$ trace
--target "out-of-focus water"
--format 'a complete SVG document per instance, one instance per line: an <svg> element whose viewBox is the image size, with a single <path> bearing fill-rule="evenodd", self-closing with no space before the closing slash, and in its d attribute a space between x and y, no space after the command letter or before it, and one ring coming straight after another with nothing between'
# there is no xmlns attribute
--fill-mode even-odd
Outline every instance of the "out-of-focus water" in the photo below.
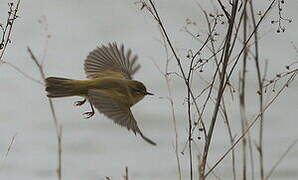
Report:
<svg viewBox="0 0 298 180"><path fill-rule="evenodd" d="M159 42L160 35L156 25L146 11L140 11L138 5L134 4L134 0L126 1L92 0L88 1L72 0L63 0L41 1L27 0L21 2L20 17L16 22L13 32L12 41L3 60L13 63L32 76L40 79L38 71L30 59L25 47L30 46L38 58L42 59L45 53L44 66L48 76L60 76L81 79L85 77L83 70L83 61L87 54L99 44L114 41L124 43L140 56L139 62L143 65L141 71L136 75L136 79L143 81L146 85L156 96L152 97L147 97L132 109L142 131L158 143L158 147L152 147L125 129L114 124L102 115L97 113L91 120L84 120L81 114L87 110L88 106L78 108L72 105L77 98L54 99L58 117L63 127L63 179L105 179L106 175L114 179L121 179L124 172L125 165L129 167L130 179L139 180L150 180L154 179L167 180L177 179L175 154L173 146L174 142L173 124L170 118L170 107L166 99L158 98L167 96L166 83L152 62L152 59L163 68L165 63L165 54ZM3 157L12 138L16 133L16 139L6 159L1 161L0 179L56 179L55 169L57 165L57 148L55 131L53 122L43 87L28 80L9 67L2 64L0 68L1 99L0 108L0 152ZM297 130L298 88L297 82L290 86L271 107L265 115L265 148L264 153L266 174L287 148L298 136ZM287 1L284 11L287 16L293 19L293 23L287 25L287 32L280 34L272 33L277 27L270 25L271 16L261 25L265 28L262 33L261 50L262 61L268 59L270 72L280 72L285 70L284 66L298 58L291 43L298 45L297 24L298 12L297 14L298 1ZM205 22L203 15L193 1L166 0L168 1L155 2L177 49L198 47L198 43L181 30L187 17L193 20L199 25ZM187 138L186 133L187 126L186 106L182 104L185 93L182 82L175 78L172 84L174 96L176 116L178 122L179 146L181 152ZM294 179L298 178L298 147L294 147L278 167L272 178L277 180ZM217 125L209 161L210 166L229 148L229 139L224 123L220 120ZM252 117L256 113L258 102L255 95L257 85L254 70L249 70L248 75L250 80L247 85L248 97L248 117ZM240 134L237 94L235 101L227 100L233 130L235 135ZM231 168L229 156L214 172L223 179L231 179ZM188 178L188 155L180 155L184 179ZM8 0L1 0L0 5L1 24L5 19ZM259 2L255 12L263 10L270 1ZM241 177L241 156L238 152L237 175ZM202 145L197 141L195 154L201 151ZM208 10L212 9L204 1L202 6ZM197 25L198 31L207 32L204 28ZM257 151L255 151L255 161L258 165ZM205 84L199 84L197 88L202 89ZM46 38L47 34L52 35L47 42ZM276 15L277 11L272 11L270 15ZM252 136L253 140L257 142L257 136ZM181 50L181 55L186 52ZM174 62L170 67L175 67ZM252 132L257 133L255 128Z"/></svg>

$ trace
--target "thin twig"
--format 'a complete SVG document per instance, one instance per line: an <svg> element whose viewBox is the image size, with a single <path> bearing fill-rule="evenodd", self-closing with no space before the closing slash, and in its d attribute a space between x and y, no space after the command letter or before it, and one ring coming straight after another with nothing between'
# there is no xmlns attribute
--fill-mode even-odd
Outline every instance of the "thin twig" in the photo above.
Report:
<svg viewBox="0 0 298 180"><path fill-rule="evenodd" d="M164 35L173 54L178 64L179 69L183 77L185 83L187 87L188 94L192 99L200 119L201 119L201 114L196 101L195 102L195 97L191 89L189 82L183 69L182 66L180 59L177 54L174 48L166 30L164 26L157 10L152 0L149 0L150 4L153 9L153 11L152 12L151 8L147 7L148 10L158 23ZM192 152L191 145L191 141L192 137L189 137L189 143L190 165L190 179L192 180L193 178ZM190 115L190 111L189 111L188 115L190 123L191 123ZM192 136L191 132L190 135L191 136ZM202 122L201 122L202 124L204 123Z"/></svg>
<svg viewBox="0 0 298 180"><path fill-rule="evenodd" d="M173 123L175 136L175 142L174 147L175 151L175 155L177 163L178 177L179 180L183 179L182 178L181 168L179 154L179 149L178 140L179 138L177 126L177 122L175 112L174 102L172 92L172 90L170 86L170 80L168 72L169 70L169 66L170 58L167 45L166 39L163 33L161 33L162 35L162 43L164 47L166 55L166 59L165 70L164 74L160 69L161 74L164 76L166 82L168 93L168 98L170 102L171 111L171 115ZM157 64L156 65L158 68ZM161 32L161 29L160 30Z"/></svg>
<svg viewBox="0 0 298 180"><path fill-rule="evenodd" d="M7 61L3 61L2 63L7 65L9 66L22 75L26 78L34 82L43 86L44 86L44 83L33 77L29 75L23 71L17 66Z"/></svg>
<svg viewBox="0 0 298 180"><path fill-rule="evenodd" d="M265 176L265 180L268 180L270 177L274 172L278 166L290 151L296 144L297 144L298 140L297 138L286 150L282 155L273 166L266 177Z"/></svg>
<svg viewBox="0 0 298 180"><path fill-rule="evenodd" d="M125 170L124 180L129 180L128 171L128 167L126 165Z"/></svg>
<svg viewBox="0 0 298 180"><path fill-rule="evenodd" d="M54 121L56 133L58 145L57 154L58 152L58 165L57 172L58 180L62 180L62 127L59 122L57 118L55 109L53 103L52 99L48 98L48 100L50 107L51 113ZM30 54L31 58L37 67L43 80L45 81L46 77L44 72L43 67L39 62L35 56L30 48L31 47L27 47L28 53Z"/></svg>
<svg viewBox="0 0 298 180"><path fill-rule="evenodd" d="M248 54L248 50L249 48L245 42L247 41L247 27L248 23L247 6L247 1L246 1L244 6L243 13L243 48L245 48L243 55L242 68L242 72L240 73L239 82L240 87L239 92L240 111L241 119L241 130L243 134L244 130L245 132L247 119L246 116L246 87L246 70ZM243 167L242 165L243 180L247 180L247 138L244 136L242 140L242 161Z"/></svg>
<svg viewBox="0 0 298 180"><path fill-rule="evenodd" d="M1 165L0 166L0 170L2 166L3 167L4 164L7 158L9 153L11 150L16 138L17 134L15 134L12 138L9 144L6 152L2 159Z"/></svg>
<svg viewBox="0 0 298 180"><path fill-rule="evenodd" d="M221 99L223 95L225 87L224 88L225 83L225 79L227 67L228 66L229 56L230 46L232 34L233 29L236 16L237 8L239 0L234 0L234 3L231 14L231 21L230 19L225 44L225 48L222 55L223 62L222 67L220 81L219 90L217 96L217 100L213 113L210 126L208 132L207 138L205 142L203 156L200 166L200 170L199 175L200 173L200 179L203 180L205 179L205 169L206 167L210 144L211 144L211 140L214 130L220 105Z"/></svg>
<svg viewBox="0 0 298 180"><path fill-rule="evenodd" d="M254 12L253 2L251 0L250 3L250 8L253 26L256 30L255 35L254 33L255 43L255 58L254 58L256 66L257 73L257 77L259 89L258 88L259 102L260 116L259 139L258 150L260 157L260 161L259 159L260 165L260 172L261 180L265 179L264 178L264 165L263 158L264 160L263 153L263 131L264 127L263 124L264 120L263 105L263 81L261 75L260 65L259 60L259 45L258 40L259 42L258 35L258 30L256 27L256 22Z"/></svg>

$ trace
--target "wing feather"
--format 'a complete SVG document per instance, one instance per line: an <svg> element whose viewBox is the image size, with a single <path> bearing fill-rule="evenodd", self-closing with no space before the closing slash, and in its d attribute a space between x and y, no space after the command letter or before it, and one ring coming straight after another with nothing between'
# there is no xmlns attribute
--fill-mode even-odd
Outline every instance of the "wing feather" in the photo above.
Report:
<svg viewBox="0 0 298 180"><path fill-rule="evenodd" d="M113 76L113 75L124 78L128 79L132 79L132 76L139 70L140 66L137 62L138 57L136 55L132 56L132 52L130 49L125 53L123 44L119 48L116 43L109 43L108 47L103 45L97 48L91 52L90 52L85 61L84 67L87 78L91 79L106 76Z"/></svg>
<svg viewBox="0 0 298 180"><path fill-rule="evenodd" d="M121 126L125 127L129 130L132 130L136 135L136 133L140 134L143 139L149 143L153 145L157 144L151 140L143 135L139 128L135 119L129 107L130 106L125 106L124 104L120 104L107 92L108 91L91 89L90 91L89 89L89 100L95 107L98 111L102 113L106 116L111 119L117 124Z"/></svg>

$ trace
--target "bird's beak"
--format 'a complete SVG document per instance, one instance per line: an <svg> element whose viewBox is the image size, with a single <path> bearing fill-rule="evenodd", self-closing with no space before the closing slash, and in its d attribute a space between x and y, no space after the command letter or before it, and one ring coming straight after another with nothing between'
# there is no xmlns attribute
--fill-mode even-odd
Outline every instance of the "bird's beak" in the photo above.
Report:
<svg viewBox="0 0 298 180"><path fill-rule="evenodd" d="M146 91L146 95L154 95L154 94L147 92Z"/></svg>

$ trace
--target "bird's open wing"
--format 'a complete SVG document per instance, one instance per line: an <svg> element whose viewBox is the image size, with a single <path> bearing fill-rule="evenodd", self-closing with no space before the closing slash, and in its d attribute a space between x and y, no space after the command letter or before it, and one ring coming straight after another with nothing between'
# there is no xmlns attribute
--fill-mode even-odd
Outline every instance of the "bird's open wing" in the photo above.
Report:
<svg viewBox="0 0 298 180"><path fill-rule="evenodd" d="M143 139L149 143L153 145L157 144L151 140L143 135L138 126L136 120L135 120L131 111L129 107L118 103L113 99L109 93L103 90L95 90L91 89L88 94L90 102L97 108L99 112L103 113L106 116L114 121L115 123L127 128L128 130L132 130L136 135L136 133L140 134Z"/></svg>
<svg viewBox="0 0 298 180"><path fill-rule="evenodd" d="M137 55L132 55L130 48L125 54L124 50L124 46L122 44L119 48L116 43L109 43L108 47L103 45L90 52L85 61L84 67L87 78L93 79L98 77L111 76L121 78L132 79L132 76L140 69L140 65L136 63L137 59Z"/></svg>

